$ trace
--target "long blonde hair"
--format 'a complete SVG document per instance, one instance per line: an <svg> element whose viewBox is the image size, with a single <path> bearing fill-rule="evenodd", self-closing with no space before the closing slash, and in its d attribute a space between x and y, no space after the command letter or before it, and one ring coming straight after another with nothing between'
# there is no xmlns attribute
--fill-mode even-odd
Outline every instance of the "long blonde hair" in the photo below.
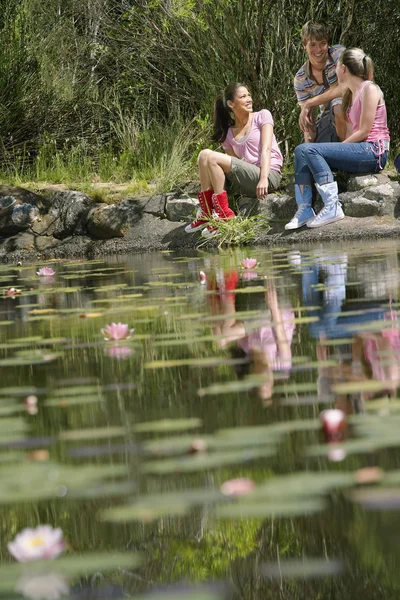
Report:
<svg viewBox="0 0 400 600"><path fill-rule="evenodd" d="M374 71L374 66L371 58L360 48L351 48L345 50L341 55L339 59L339 63L345 65L349 71L351 75L362 78L364 80L368 80L373 81ZM351 90L347 88L343 96L342 109L344 117L347 117L347 110L351 107L353 98Z"/></svg>

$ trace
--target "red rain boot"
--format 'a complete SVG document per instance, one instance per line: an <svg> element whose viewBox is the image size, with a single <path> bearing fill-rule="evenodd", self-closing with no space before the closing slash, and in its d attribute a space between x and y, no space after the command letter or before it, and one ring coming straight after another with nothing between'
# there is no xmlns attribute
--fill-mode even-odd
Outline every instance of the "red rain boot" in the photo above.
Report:
<svg viewBox="0 0 400 600"><path fill-rule="evenodd" d="M190 233L197 231L204 228L208 224L208 220L211 215L213 206L212 202L213 190L209 189L205 191L201 191L198 195L198 198L200 205L196 215L196 219L185 227L185 232Z"/></svg>
<svg viewBox="0 0 400 600"><path fill-rule="evenodd" d="M228 219L235 218L235 214L229 206L227 193L224 189L224 191L218 194L212 194L213 215L215 218L224 220ZM203 231L201 235L207 239L213 236L219 230L214 226L210 225L205 229Z"/></svg>

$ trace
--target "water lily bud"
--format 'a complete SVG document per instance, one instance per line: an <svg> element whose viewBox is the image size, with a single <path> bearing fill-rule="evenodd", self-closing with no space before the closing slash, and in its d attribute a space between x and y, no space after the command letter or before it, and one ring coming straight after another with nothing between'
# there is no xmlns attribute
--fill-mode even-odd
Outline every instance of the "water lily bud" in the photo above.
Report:
<svg viewBox="0 0 400 600"><path fill-rule="evenodd" d="M188 451L189 454L194 454L206 452L207 448L207 446L206 441L200 438L193 440L190 447Z"/></svg>
<svg viewBox="0 0 400 600"><path fill-rule="evenodd" d="M221 485L220 490L223 494L227 496L231 496L235 497L245 495L253 491L256 485L254 481L250 479L246 478L238 478L226 481Z"/></svg>
<svg viewBox="0 0 400 600"><path fill-rule="evenodd" d="M27 406L36 406L38 402L38 399L36 395L30 395L26 397L24 401Z"/></svg>
<svg viewBox="0 0 400 600"><path fill-rule="evenodd" d="M339 462L343 461L346 457L347 455L344 449L339 446L335 446L335 447L330 448L328 452L328 459L333 462Z"/></svg>
<svg viewBox="0 0 400 600"><path fill-rule="evenodd" d="M205 284L207 282L206 275L203 271L200 271L199 275L200 281L201 284Z"/></svg>
<svg viewBox="0 0 400 600"><path fill-rule="evenodd" d="M339 441L343 439L345 431L347 427L347 422L345 413L341 410L337 409L328 409L320 412L320 417L322 424L322 428L324 433L326 437L329 442Z"/></svg>

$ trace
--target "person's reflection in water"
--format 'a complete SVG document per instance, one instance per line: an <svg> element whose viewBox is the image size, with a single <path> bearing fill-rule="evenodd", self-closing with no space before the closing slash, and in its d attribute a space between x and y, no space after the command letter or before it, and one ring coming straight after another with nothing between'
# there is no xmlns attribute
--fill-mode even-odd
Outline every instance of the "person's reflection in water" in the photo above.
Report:
<svg viewBox="0 0 400 600"><path fill-rule="evenodd" d="M345 311L347 267L347 256L343 253L335 253L302 261L297 252L297 265L301 265L303 297L305 306L310 306L307 316L317 316L318 320L309 324L310 334L317 340L316 349L317 358L321 361L331 358L331 351L340 362L336 367L320 366L318 370L318 395L322 400L332 398L332 387L337 383L363 382L371 379L384 382L378 395L387 394L393 397L400 382L400 332L395 312L382 305L384 301L363 302L360 306L353 302L349 311ZM366 400L376 397L376 393L362 393L335 395L335 406L349 413L362 411ZM377 332L360 332L360 327L368 328L369 323L382 321L382 330ZM350 345L336 347L326 341L340 338L353 338ZM392 323L388 327L388 319Z"/></svg>
<svg viewBox="0 0 400 600"><path fill-rule="evenodd" d="M239 359L236 370L239 379L249 375L262 375L262 382L257 389L258 396L267 404L273 394L274 376L274 371L279 371L281 378L289 377L292 364L291 344L295 328L293 310L289 306L281 307L279 303L276 288L271 281L266 282L265 292L246 294L239 294L236 299L232 286L233 281L239 282L239 275L235 272L225 272L223 280L218 284L218 293L210 297L211 312L215 314L226 315L226 319L221 320L213 326L213 333L217 336L216 343L221 348L229 348L233 357ZM254 320L242 320L236 318L235 311L247 309L260 309ZM248 300L250 295L252 303L251 307L239 305Z"/></svg>

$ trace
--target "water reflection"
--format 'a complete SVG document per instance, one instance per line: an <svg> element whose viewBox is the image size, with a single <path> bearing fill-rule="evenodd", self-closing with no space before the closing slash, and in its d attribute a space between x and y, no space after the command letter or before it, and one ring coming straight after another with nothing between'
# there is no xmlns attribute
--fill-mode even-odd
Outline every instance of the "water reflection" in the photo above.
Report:
<svg viewBox="0 0 400 600"><path fill-rule="evenodd" d="M270 280L261 282L264 290L252 295L252 307L258 314L252 319L241 319L238 313L243 314L248 307L243 300L247 296L234 294L240 281L237 271L227 270L218 272L208 277L207 289L214 292L208 296L211 315L224 317L213 326L212 330L216 337L217 346L224 349L228 347L233 358L238 359L235 369L239 379L252 375L260 376L262 381L257 389L258 396L266 402L273 396L274 371L278 371L282 378L288 378L292 365L291 343L295 329L293 309L287 304L281 307L274 282ZM242 274L243 280L247 283L257 278L257 273L250 271Z"/></svg>
<svg viewBox="0 0 400 600"><path fill-rule="evenodd" d="M44 283L36 274L39 265L2 268L0 371L0 500L4 508L3 537L5 543L23 529L44 522L63 529L69 544L68 557L77 560L72 574L60 570L59 586L54 579L53 593L87 598L171 594L188 600L200 593L205 597L256 600L277 597L397 598L397 575L390 565L398 559L398 517L384 508L397 509L400 490L399 416L400 338L397 316L400 283L397 245L370 246L291 250L254 249L252 253L260 264L256 270L242 270L243 250L182 256L173 253L119 258L102 261L58 261L53 282ZM318 415L325 408L339 408L347 413L346 438L328 447L322 436ZM20 595L44 594L45 587L11 571L1 572L0 597L12 597L17 585ZM240 498L226 498L219 491L223 482L248 479L255 483L250 493ZM105 341L100 331L111 323L127 324L136 330L124 342ZM233 582L233 589L209 585L184 587L180 582L207 582L213 580ZM143 566L114 559L116 553L127 549L130 558L139 551ZM1 569L13 566L4 544L0 547ZM6 298L3 293L12 286L21 289L21 295ZM93 552L104 550L103 562L94 561ZM81 553L87 553L87 571L81 568ZM58 574L57 561L43 576ZM206 273L206 285L200 284L200 271ZM340 575L336 564L347 566ZM252 391L263 401L253 402Z"/></svg>

